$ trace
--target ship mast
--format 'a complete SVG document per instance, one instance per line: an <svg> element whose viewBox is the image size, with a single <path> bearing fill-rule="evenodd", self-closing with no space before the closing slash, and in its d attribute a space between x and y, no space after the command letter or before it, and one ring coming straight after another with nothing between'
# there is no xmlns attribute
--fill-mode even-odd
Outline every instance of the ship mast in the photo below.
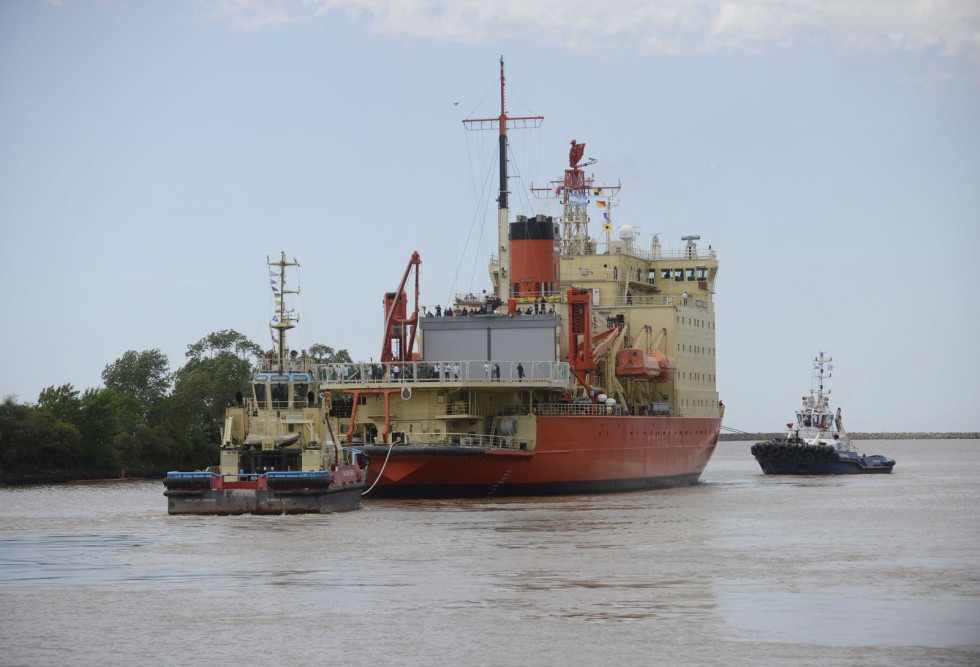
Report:
<svg viewBox="0 0 980 667"><path fill-rule="evenodd" d="M815 370L818 370L817 378L818 380L817 403L817 407L822 407L824 403L824 375L825 365L829 371L833 371L833 368L830 364L833 358L829 357L825 359L823 350L820 350L818 356L813 359ZM829 372L827 377L830 377Z"/></svg>
<svg viewBox="0 0 980 667"><path fill-rule="evenodd" d="M466 129L477 130L492 129L495 123L499 131L499 175L498 216L499 288L498 297L505 305L510 296L510 258L508 234L508 226L509 210L508 206L507 143L507 129L538 128L544 116L511 117L507 115L505 100L505 83L504 60L502 55L500 61L500 88L501 112L497 118L470 119L462 120Z"/></svg>
<svg viewBox="0 0 980 667"><path fill-rule="evenodd" d="M588 204L592 195L610 198L609 206L614 196L621 190L621 185L595 185L593 176L586 176L583 167L594 165L598 161L591 157L583 160L585 144L572 139L569 154L569 167L565 169L563 179L551 180L550 187L540 188L530 188L537 198L559 197L563 203L561 252L565 256L592 254L595 248L591 246L588 230ZM611 228L611 215L606 215L603 230L606 234L607 247Z"/></svg>
<svg viewBox="0 0 980 667"><path fill-rule="evenodd" d="M287 266L300 266L295 259L291 262L287 261L284 250L279 261L273 262L267 257L267 265L279 267L279 275L278 279L279 291L276 290L274 277L272 281L273 289L277 296L278 313L274 313L269 327L277 332L277 363L279 372L285 372L287 368L286 331L296 326L296 322L292 318L292 314L286 307L285 294L298 294L300 290L286 290L286 276L285 271Z"/></svg>

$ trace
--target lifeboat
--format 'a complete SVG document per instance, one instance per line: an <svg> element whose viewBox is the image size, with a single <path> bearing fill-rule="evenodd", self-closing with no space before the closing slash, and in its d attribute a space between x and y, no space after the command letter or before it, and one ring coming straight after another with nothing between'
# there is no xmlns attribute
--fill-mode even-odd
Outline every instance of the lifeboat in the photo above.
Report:
<svg viewBox="0 0 980 667"><path fill-rule="evenodd" d="M618 352L616 356L616 376L623 379L630 379L640 381L665 381L671 379L676 374L676 361L672 358L668 357L658 350L644 350L637 348L626 348Z"/></svg>
<svg viewBox="0 0 980 667"><path fill-rule="evenodd" d="M675 359L667 356L657 350L652 350L647 353L657 359L660 366L660 374L657 380L660 381L666 381L670 380L675 376L677 369L677 363Z"/></svg>

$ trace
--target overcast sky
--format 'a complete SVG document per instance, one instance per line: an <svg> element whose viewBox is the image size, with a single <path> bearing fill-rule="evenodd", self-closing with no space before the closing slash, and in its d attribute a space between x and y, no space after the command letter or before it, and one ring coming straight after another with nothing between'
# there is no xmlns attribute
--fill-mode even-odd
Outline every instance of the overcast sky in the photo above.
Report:
<svg viewBox="0 0 980 667"><path fill-rule="evenodd" d="M421 253L422 302L447 304L454 292L487 289L486 261L495 228L494 204L482 195L495 150L495 135L464 131L462 118L498 114L498 58L506 57L509 113L545 115L541 129L512 133L512 214L560 214L557 202L529 197L526 189L562 175L571 138L585 143L597 181L623 183L616 222L639 228L641 249L659 232L664 246L678 250L686 233L717 250L721 267L716 285L718 386L728 427L770 431L789 420L811 381L811 359L821 347L834 357L833 398L853 431L980 431L980 351L980 5L975 0L870 2L793 0L717 1L443 0L238 0L145 2L134 0L10 0L0 3L0 252L8 283L0 302L3 319L0 394L31 403L47 385L101 386L101 370L128 350L162 349L177 370L188 346L214 330L235 329L266 346L272 301L264 261L284 250L302 263L293 348L323 342L363 360L380 355L383 293L396 287L413 250Z"/></svg>

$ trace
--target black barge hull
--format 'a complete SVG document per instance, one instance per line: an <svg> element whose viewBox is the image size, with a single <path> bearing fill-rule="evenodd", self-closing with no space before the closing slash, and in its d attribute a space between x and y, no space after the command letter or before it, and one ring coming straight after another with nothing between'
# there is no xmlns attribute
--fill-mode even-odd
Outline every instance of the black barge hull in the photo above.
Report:
<svg viewBox="0 0 980 667"><path fill-rule="evenodd" d="M292 490L251 489L195 490L168 490L163 493L168 498L168 515L240 515L245 514L268 515L299 514L344 512L359 509L364 483L333 488Z"/></svg>
<svg viewBox="0 0 980 667"><path fill-rule="evenodd" d="M855 462L814 462L804 463L763 461L759 460L760 465L764 473L768 475L833 475L856 474L886 474L891 473L894 465L865 466Z"/></svg>

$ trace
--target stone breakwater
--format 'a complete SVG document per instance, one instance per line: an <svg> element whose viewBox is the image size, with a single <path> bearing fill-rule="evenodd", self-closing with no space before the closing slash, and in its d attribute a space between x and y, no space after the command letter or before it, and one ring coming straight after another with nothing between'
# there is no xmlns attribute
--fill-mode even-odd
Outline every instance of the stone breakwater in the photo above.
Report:
<svg viewBox="0 0 980 667"><path fill-rule="evenodd" d="M906 432L902 433L886 432L871 433L851 432L849 434L853 440L892 440L913 439L917 440L940 439L980 439L980 432ZM720 441L762 440L785 437L786 431L771 433L722 433L719 438Z"/></svg>

